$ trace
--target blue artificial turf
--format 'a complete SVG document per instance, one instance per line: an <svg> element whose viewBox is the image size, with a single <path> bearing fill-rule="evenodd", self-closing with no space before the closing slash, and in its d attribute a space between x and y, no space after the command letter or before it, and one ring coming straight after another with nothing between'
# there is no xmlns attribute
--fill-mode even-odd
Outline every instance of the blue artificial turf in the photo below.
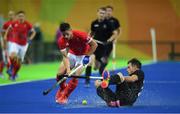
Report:
<svg viewBox="0 0 180 114"><path fill-rule="evenodd" d="M64 105L60 105L55 103L55 98L54 100L55 93L57 89L53 91L49 94L47 96L43 96L42 93L43 90L49 88L55 81L54 79L41 81L37 81L25 83L4 86L0 86L0 113L41 113L57 113L61 112L66 113L107 113L137 113L141 112L150 113L148 112L155 113L159 112L164 113L166 112L171 113L180 113L180 75L179 77L180 71L180 62L158 62L158 63L142 66L145 73L145 83L144 88L140 96L136 102L133 107L129 107L111 108L106 106L105 102L100 99L96 94L96 92L92 79L91 84L89 88L84 87L84 80L79 78L79 85L72 94L69 99L68 104ZM86 99L88 103L87 105L82 105L82 100ZM117 69L116 72L120 71L126 74L125 69ZM98 74L93 74L96 75Z"/></svg>

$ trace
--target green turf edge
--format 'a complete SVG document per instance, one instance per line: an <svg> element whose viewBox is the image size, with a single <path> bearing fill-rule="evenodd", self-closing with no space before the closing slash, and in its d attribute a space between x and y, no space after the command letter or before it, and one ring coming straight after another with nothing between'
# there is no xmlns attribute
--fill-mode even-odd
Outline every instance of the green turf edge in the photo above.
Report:
<svg viewBox="0 0 180 114"><path fill-rule="evenodd" d="M28 81L42 80L46 79L55 78L56 76L56 74L58 70L60 62L53 62L49 63L43 63L27 65L23 65L20 70L18 74L19 74L19 75L16 81L14 82L13 82L9 80L8 81L8 76L5 72L6 70L5 68L3 73L5 76L5 78L0 78L0 85L3 84L7 84L23 82ZM124 68L127 64L127 60L116 60L115 64L116 68L117 69ZM113 67L111 59L107 67L107 69L111 70ZM153 63L149 60L144 60L143 59L142 64L146 64Z"/></svg>

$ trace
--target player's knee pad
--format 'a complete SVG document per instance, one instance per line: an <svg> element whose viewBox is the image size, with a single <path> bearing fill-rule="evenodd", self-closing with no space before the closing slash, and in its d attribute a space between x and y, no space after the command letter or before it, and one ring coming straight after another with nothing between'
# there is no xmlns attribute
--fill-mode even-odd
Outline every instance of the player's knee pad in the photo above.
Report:
<svg viewBox="0 0 180 114"><path fill-rule="evenodd" d="M100 69L99 67L99 72L102 76L102 74L104 70L107 65L107 63L101 62Z"/></svg>
<svg viewBox="0 0 180 114"><path fill-rule="evenodd" d="M102 63L106 63L107 65L108 59L107 57L102 57L101 60Z"/></svg>
<svg viewBox="0 0 180 114"><path fill-rule="evenodd" d="M118 84L122 83L121 79L120 79L119 75L116 74L116 75L111 76L109 82L109 84Z"/></svg>
<svg viewBox="0 0 180 114"><path fill-rule="evenodd" d="M107 65L108 61L107 61L106 57L102 57L100 60L101 65Z"/></svg>
<svg viewBox="0 0 180 114"><path fill-rule="evenodd" d="M122 73L120 72L116 74L120 77L121 82L124 82L125 79Z"/></svg>

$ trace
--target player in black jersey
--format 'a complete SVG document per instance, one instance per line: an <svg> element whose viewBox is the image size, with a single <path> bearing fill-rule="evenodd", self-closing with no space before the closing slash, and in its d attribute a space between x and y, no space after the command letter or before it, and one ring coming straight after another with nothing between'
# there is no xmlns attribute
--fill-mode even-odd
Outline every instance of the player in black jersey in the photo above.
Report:
<svg viewBox="0 0 180 114"><path fill-rule="evenodd" d="M118 33L116 30L109 22L106 18L106 7L101 7L103 8L99 8L97 13L98 17L98 18L91 23L91 30L90 35L93 36L94 40L98 43L98 46L95 52L94 51L95 59L95 69L99 69L99 72L101 75L108 62L108 59L111 53L113 45L112 44L113 40L117 37ZM91 66L88 66L86 69L86 76L90 76L91 74ZM86 84L90 83L87 77Z"/></svg>
<svg viewBox="0 0 180 114"><path fill-rule="evenodd" d="M121 36L122 32L121 26L119 21L118 20L118 19L113 16L113 12L114 8L113 7L108 5L107 7L106 5L106 19L109 23L112 29L117 31L117 33L118 33L116 37L110 37L112 38L107 40L110 42L113 42L112 51L112 66L113 68L111 69L115 70L116 68L115 64L116 62L115 63L116 55L116 50L117 38L119 38ZM111 49L111 48L112 47L108 48Z"/></svg>
<svg viewBox="0 0 180 114"><path fill-rule="evenodd" d="M107 7L106 5L106 20L108 20L113 29L118 31L119 35L121 33L120 30L120 23L117 18L116 19L113 15L113 12L114 8L113 7L108 5ZM109 40L111 40L110 38ZM114 40L113 38L112 40Z"/></svg>
<svg viewBox="0 0 180 114"><path fill-rule="evenodd" d="M123 106L132 106L138 97L139 93L142 91L144 79L144 73L141 69L141 62L135 58L134 58L130 60L129 59L128 64L127 71L129 75L130 76L123 76L120 72L115 75L110 76L107 80L108 86L103 87L105 86L102 85L104 81L98 80L95 81L95 85L97 88L97 92L98 96L99 96L106 102L108 106L116 107ZM110 85L116 85L116 91L114 92L108 87Z"/></svg>

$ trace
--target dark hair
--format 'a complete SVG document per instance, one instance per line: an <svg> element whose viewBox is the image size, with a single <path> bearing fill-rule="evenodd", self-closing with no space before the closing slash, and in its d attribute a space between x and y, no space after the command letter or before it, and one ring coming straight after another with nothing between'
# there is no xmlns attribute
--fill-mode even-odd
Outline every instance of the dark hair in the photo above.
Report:
<svg viewBox="0 0 180 114"><path fill-rule="evenodd" d="M63 22L62 22L59 27L60 31L63 32L70 29L71 28L69 23Z"/></svg>
<svg viewBox="0 0 180 114"><path fill-rule="evenodd" d="M25 14L25 12L21 10L22 11L19 11L15 14L17 15L21 13Z"/></svg>
<svg viewBox="0 0 180 114"><path fill-rule="evenodd" d="M109 8L113 10L114 8L112 6L108 5L107 4L106 8Z"/></svg>
<svg viewBox="0 0 180 114"><path fill-rule="evenodd" d="M106 11L106 7L100 7L98 10L98 11L101 10Z"/></svg>
<svg viewBox="0 0 180 114"><path fill-rule="evenodd" d="M132 59L128 61L128 65L130 62L131 64L136 66L137 68L141 69L141 63L138 59L134 58L132 58Z"/></svg>

